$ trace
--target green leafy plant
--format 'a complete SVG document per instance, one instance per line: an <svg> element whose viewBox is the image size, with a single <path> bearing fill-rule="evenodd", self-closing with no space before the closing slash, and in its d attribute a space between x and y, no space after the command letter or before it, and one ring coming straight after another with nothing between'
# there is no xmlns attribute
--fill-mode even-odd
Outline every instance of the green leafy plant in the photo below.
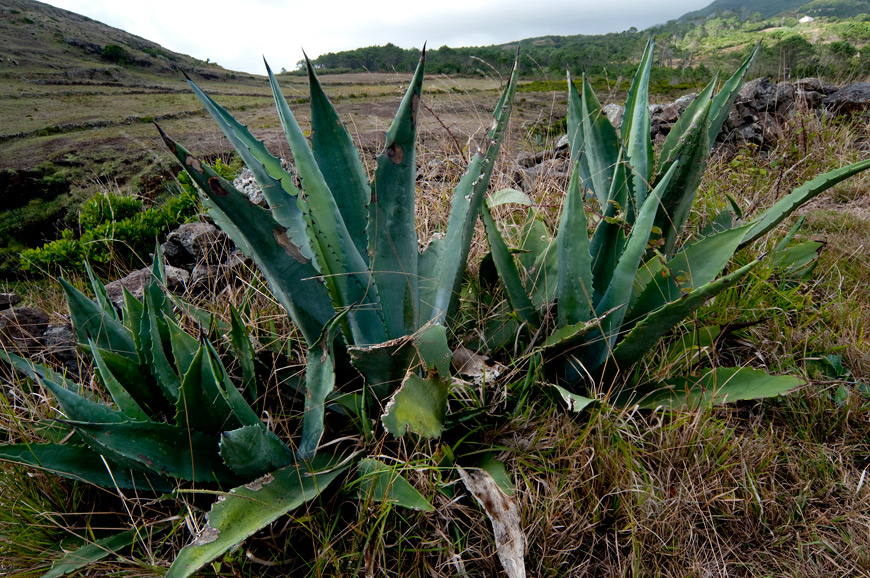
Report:
<svg viewBox="0 0 870 578"><path fill-rule="evenodd" d="M828 188L870 166L870 161L860 162L817 177L776 202L772 207L751 219L744 219L736 203L713 219L707 227L689 239L682 236L715 138L719 133L754 55L749 57L715 95L716 80L709 83L673 127L656 158L651 141L648 87L654 45L651 37L629 91L621 128L618 133L601 111L601 106L584 75L579 88L569 81L568 132L573 170L556 234L552 236L534 210L530 210L522 234L522 252L515 260L486 205L481 209L493 259L515 318L508 330L498 327L500 335L515 333L523 323L535 333L550 336L534 344L536 354L544 355L558 380L560 393L575 410L592 401L578 394L586 389L610 389L611 399L647 405L681 405L778 395L803 382L794 377L772 377L748 368L720 368L662 384L636 384L632 379L617 380L618 375L627 373L652 347L706 302L739 281L760 263L758 259L720 277L736 252L764 236L801 205ZM785 245L794 235L794 229L775 253L775 258L793 267L792 274L805 274L819 245L802 245L786 251Z"/></svg>
<svg viewBox="0 0 870 578"><path fill-rule="evenodd" d="M414 220L416 122L423 75L423 57L399 109L370 184L350 138L310 69L313 135L310 149L270 71L277 107L290 144L302 190L263 145L191 82L192 86L258 180L272 209L257 207L215 171L162 133L164 140L205 195L209 214L242 250L254 258L278 301L284 306L308 347L306 373L297 390L304 403L298 440L282 440L262 423L254 406L261 400L253 348L244 325L234 310L227 334L243 375L239 388L222 363L218 350L203 336L196 338L184 331L175 313L175 302L162 291L166 278L159 258L142 301L125 292L125 309L119 314L109 302L104 287L86 264L95 301L62 280L79 343L93 356L96 373L113 406L101 404L64 376L11 354L0 353L0 357L53 393L64 419L51 426L54 440L69 436L65 443L15 444L0 447L0 458L104 487L166 493L190 483L228 490L210 510L207 523L193 542L181 550L166 576L184 578L290 510L315 497L355 462L360 495L420 510L432 510L427 500L399 475L399 468L358 456L339 443L323 447L327 408L333 408L331 430L344 432L353 423L367 440L373 435L371 418L379 416L384 429L397 437L409 432L429 438L445 430L451 354L445 324L455 309L473 231L507 121L516 78L512 76L497 107L485 151L472 160L455 193L446 232L420 253ZM97 205L86 216L104 214Z"/></svg>
<svg viewBox="0 0 870 578"><path fill-rule="evenodd" d="M79 223L81 235L77 237L71 229L65 229L60 238L33 249L27 249L22 252L22 270L38 274L66 272L84 272L86 261L101 270L109 270L113 267L129 269L143 262L141 258L153 248L155 240L164 236L177 225L195 219L200 209L199 196L191 184L185 185L183 173L179 175L180 188L162 203L145 208L141 199L109 192L100 192L84 204L80 212ZM226 174L225 165L222 171Z"/></svg>
<svg viewBox="0 0 870 578"><path fill-rule="evenodd" d="M300 450L302 456L313 456L323 429L322 405L336 385L335 366L354 366L366 383L347 404L364 412L386 404L382 423L397 437L409 431L428 437L438 435L443 427L450 357L444 324L455 310L479 207L487 188L510 111L517 78L513 73L497 106L484 151L473 158L455 190L445 234L433 240L423 252L419 251L414 212L417 119L425 56L420 61L390 129L370 183L350 137L309 64L312 125L310 147L269 69L269 77L278 113L295 162L295 175L302 183L299 191L294 179L251 133L191 81L190 85L259 182L272 211L252 205L245 196L162 132L166 143L205 194L210 216L255 262L302 335L309 350L307 378L308 412ZM426 404L405 390L423 388L435 392ZM342 335L337 343L328 327ZM417 371L422 356L425 372ZM436 362L427 363L426 350ZM409 418L423 414L423 421Z"/></svg>

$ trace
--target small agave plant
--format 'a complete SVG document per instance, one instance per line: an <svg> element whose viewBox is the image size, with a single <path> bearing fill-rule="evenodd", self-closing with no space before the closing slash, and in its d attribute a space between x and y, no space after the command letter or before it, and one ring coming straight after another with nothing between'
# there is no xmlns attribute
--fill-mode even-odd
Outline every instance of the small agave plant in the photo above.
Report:
<svg viewBox="0 0 870 578"><path fill-rule="evenodd" d="M322 448L327 406L337 409L330 417L358 427L368 439L372 434L372 417L379 417L384 429L397 437L409 432L431 439L444 431L451 357L445 325L455 310L474 228L510 113L516 82L516 66L498 104L484 150L473 158L455 190L445 233L419 252L414 207L416 180L415 143L424 64L422 57L388 134L370 183L350 137L309 66L312 124L310 145L293 116L270 69L269 77L277 108L296 165L293 174L225 110L190 81L190 85L258 180L271 209L261 208L160 130L163 140L204 193L209 215L256 264L308 346L300 438L284 441L265 426L254 407L260 402L252 346L240 317L234 311L228 334L244 378L237 388L209 340L185 333L174 311L181 303L164 293L165 275L158 257L142 301L127 293L120 315L108 301L105 289L88 268L95 301L62 280L79 344L92 355L99 380L114 403L111 407L89 397L77 384L50 369L0 351L0 358L48 389L59 402L63 443L0 445L0 459L39 468L105 488L167 493L188 482L228 490L209 512L208 521L194 541L179 552L166 577L186 577L292 509L317 496L350 467L357 471L359 494L419 510L432 510L430 503L399 475L397 467L331 445ZM93 560L135 540L135 531L100 541Z"/></svg>
<svg viewBox="0 0 870 578"><path fill-rule="evenodd" d="M759 259L721 276L735 252L767 234L801 205L842 180L870 167L867 160L822 175L791 192L752 220L744 221L735 202L704 230L689 240L682 236L714 142L735 99L754 52L715 95L715 78L696 98L669 133L657 158L651 142L648 85L653 53L651 37L629 91L620 132L607 119L584 74L578 89L569 77L568 132L573 170L556 234L552 236L534 210L530 210L522 234L524 244L517 258L507 245L486 204L481 208L493 261L516 319L490 333L514 334L523 323L535 333L548 336L535 349L555 371L560 393L572 409L580 409L592 401L579 394L589 389L609 391L611 401L673 406L774 396L803 383L795 377L775 377L747 368L721 368L662 384L622 385L615 377L630 370L651 348L708 300L737 283L759 264ZM782 243L774 261L792 260ZM598 218L590 223L590 206L597 208ZM551 323L548 314L554 305L556 312Z"/></svg>

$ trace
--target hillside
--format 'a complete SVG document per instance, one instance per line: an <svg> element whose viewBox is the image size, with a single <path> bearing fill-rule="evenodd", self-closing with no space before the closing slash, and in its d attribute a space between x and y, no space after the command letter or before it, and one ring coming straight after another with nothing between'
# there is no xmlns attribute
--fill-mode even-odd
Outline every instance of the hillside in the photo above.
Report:
<svg viewBox="0 0 870 578"><path fill-rule="evenodd" d="M716 14L729 13L744 19L753 14L760 14L763 19L778 15L786 11L793 12L798 11L803 5L807 4L807 0L716 0L709 5L699 10L687 13L677 20L682 21L691 21L706 18ZM838 3L841 0L832 0Z"/></svg>

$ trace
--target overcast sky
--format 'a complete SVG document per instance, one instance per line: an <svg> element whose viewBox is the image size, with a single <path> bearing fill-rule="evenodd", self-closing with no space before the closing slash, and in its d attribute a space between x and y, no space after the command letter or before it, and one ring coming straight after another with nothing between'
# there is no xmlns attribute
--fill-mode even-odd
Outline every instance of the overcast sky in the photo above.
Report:
<svg viewBox="0 0 870 578"><path fill-rule="evenodd" d="M264 72L262 57L266 57L273 69L292 69L302 57L302 48L313 58L324 53L392 42L404 48L421 47L425 40L431 48L497 44L544 35L594 34L623 31L633 27L642 29L674 19L685 13L708 5L713 0L667 0L660 2L645 0L444 0L409 2L377 0L251 0L230 2L221 0L44 0L51 4L86 16L145 38L172 50L202 59L208 58L227 68L260 74Z"/></svg>

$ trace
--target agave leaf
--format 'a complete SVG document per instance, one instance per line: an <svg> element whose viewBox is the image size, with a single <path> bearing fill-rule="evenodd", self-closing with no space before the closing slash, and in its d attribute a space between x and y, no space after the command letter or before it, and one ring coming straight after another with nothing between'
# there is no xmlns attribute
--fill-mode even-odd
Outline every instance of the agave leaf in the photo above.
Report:
<svg viewBox="0 0 870 578"><path fill-rule="evenodd" d="M752 226L746 234L740 245L741 248L751 243L768 232L775 227L799 207L819 194L842 181L869 168L870 168L870 160L864 160L823 174L792 191L750 222Z"/></svg>
<svg viewBox="0 0 870 578"><path fill-rule="evenodd" d="M506 204L516 204L528 206L532 206L533 202L527 193L511 188L503 188L487 196L486 199L487 206L491 209Z"/></svg>
<svg viewBox="0 0 870 578"><path fill-rule="evenodd" d="M167 296L167 282L165 270L165 265L162 256L159 243L155 243L154 258L152 266L152 275L144 289L144 293L146 297L151 299L155 313L161 313L158 316L161 320L168 317L173 318L174 314L171 300ZM163 335L167 340L169 336Z"/></svg>
<svg viewBox="0 0 870 578"><path fill-rule="evenodd" d="M358 487L358 496L363 499L368 498L381 502L390 502L406 508L429 512L434 511L432 505L406 480L402 477L398 468L392 467L376 459L368 458L360 461L357 466L360 476L360 481Z"/></svg>
<svg viewBox="0 0 870 578"><path fill-rule="evenodd" d="M106 314L116 320L119 320L117 312L112 304L109 300L104 286L101 281L97 278L88 261L85 261L85 269L97 302Z"/></svg>
<svg viewBox="0 0 870 578"><path fill-rule="evenodd" d="M415 346L426 369L429 373L436 372L443 378L449 378L452 353L448 346L446 328L442 325L435 324L424 328L415 336Z"/></svg>
<svg viewBox="0 0 870 578"><path fill-rule="evenodd" d="M619 155L619 136L606 116L602 113L600 104L585 74L581 78L581 90L579 94L569 76L569 99L567 123L569 134L581 135L571 147L573 161L579 160L583 187L592 190L601 207L606 205L611 188L615 166Z"/></svg>
<svg viewBox="0 0 870 578"><path fill-rule="evenodd" d="M221 391L219 378L214 372L211 364L208 348L202 343L182 380L180 389L177 394L175 422L180 427L213 434L240 426L227 403Z"/></svg>
<svg viewBox="0 0 870 578"><path fill-rule="evenodd" d="M221 434L220 443L220 455L225 463L237 474L245 479L251 479L262 476L272 471L289 465L294 462L292 453L282 441L272 432L262 427L248 425L235 430L227 431Z"/></svg>
<svg viewBox="0 0 870 578"><path fill-rule="evenodd" d="M149 420L148 416L122 384L118 380L110 370L103 359L99 349L93 341L89 339L89 343L96 367L103 383L121 412L131 419L138 420Z"/></svg>
<svg viewBox="0 0 870 578"><path fill-rule="evenodd" d="M136 360L139 365L145 365L145 358L139 338L140 324L144 305L141 300L133 296L123 285L121 286L124 303L122 324L129 330L132 335L136 353Z"/></svg>
<svg viewBox="0 0 870 578"><path fill-rule="evenodd" d="M602 324L604 339L595 339L587 355L587 367L591 370L597 369L606 359L610 349L618 336L626 312L625 308L631 297L633 284L651 232L661 193L668 185L679 164L675 163L661 181L647 198L629 235L624 250L614 271L608 288L595 310L596 315L601 316L606 311L614 310L612 314L606 316Z"/></svg>
<svg viewBox="0 0 870 578"><path fill-rule="evenodd" d="M316 260L335 308L353 307L344 319L343 329L348 342L360 345L379 343L385 340L384 316L378 296L378 290L367 263L358 250L347 228L341 213L300 127L281 92L276 79L267 65L271 88L283 129L295 161L297 173L305 193L307 230L311 238Z"/></svg>
<svg viewBox="0 0 870 578"><path fill-rule="evenodd" d="M757 54L761 46L761 41L759 41L754 50L738 69L725 83L722 88L713 99L708 122L708 138L709 146L712 147L721 130L742 85L749 67Z"/></svg>
<svg viewBox="0 0 870 578"><path fill-rule="evenodd" d="M558 266L557 289L558 317L558 326L573 325L587 321L591 318L594 305L593 300L592 258L590 252L590 242L579 172L579 163L575 163L562 211L558 232L556 237Z"/></svg>
<svg viewBox="0 0 870 578"><path fill-rule="evenodd" d="M166 399L156 387L152 377L140 364L130 358L100 349L98 353L103 363L107 369L131 396L140 407L150 416L156 416L166 405Z"/></svg>
<svg viewBox="0 0 870 578"><path fill-rule="evenodd" d="M516 267L516 263L489 211L486 206L481 206L480 210L494 262L505 287L505 292L512 309L522 321L535 328L540 325L540 318L538 312L527 295Z"/></svg>
<svg viewBox="0 0 870 578"><path fill-rule="evenodd" d="M640 407L653 409L662 406L673 408L695 408L743 400L761 399L783 395L807 383L802 378L791 376L770 376L767 372L745 368L717 368L701 376L671 379L659 384L645 388L653 390L648 396L636 396L619 401L620 405L627 405L637 403Z"/></svg>
<svg viewBox="0 0 870 578"><path fill-rule="evenodd" d="M515 60L511 75L494 111L492 127L488 133L483 156L475 155L454 192L445 237L434 268L420 269L425 275L421 281L421 300L424 304L420 317L421 322L433 321L441 324L455 312L477 218L509 120L518 77L518 59Z"/></svg>
<svg viewBox="0 0 870 578"><path fill-rule="evenodd" d="M369 207L368 234L373 273L381 296L388 340L410 334L418 327L417 304L419 300L418 257L418 241L414 218L416 171L415 143L417 131L417 119L425 62L424 52L387 134L384 150L378 157L375 175L371 185L371 203Z"/></svg>
<svg viewBox="0 0 870 578"><path fill-rule="evenodd" d="M109 555L114 554L130 546L136 541L140 531L138 529L118 533L95 541L89 542L72 552L68 552L62 557L54 561L50 570L39 578L56 578L93 564Z"/></svg>
<svg viewBox="0 0 870 578"><path fill-rule="evenodd" d="M412 364L417 353L413 343L413 336L407 336L368 347L352 347L348 348L352 364L363 376L369 387L377 399L384 399L400 385L405 374Z"/></svg>
<svg viewBox="0 0 870 578"><path fill-rule="evenodd" d="M633 216L643 205L651 184L654 157L651 139L649 101L649 81L654 49L654 39L651 34L636 74L633 79L625 106L620 136L626 151L625 158L631 168L629 182L635 198L630 199L626 207L629 222L634 222Z"/></svg>
<svg viewBox="0 0 870 578"><path fill-rule="evenodd" d="M819 251L826 244L818 241L808 241L774 252L771 257L771 263L775 266L785 268L785 276L790 279L807 279L818 263Z"/></svg>
<svg viewBox="0 0 870 578"><path fill-rule="evenodd" d="M567 350L582 344L589 332L596 329L600 330L601 323L608 316L621 307L617 307L596 318L589 320L567 325L560 327L551 333L540 346L539 351L546 351L550 353Z"/></svg>
<svg viewBox="0 0 870 578"><path fill-rule="evenodd" d="M213 505L208 515L208 523L200 532L195 541L183 548L163 578L186 578L192 575L202 566L239 544L259 530L288 512L313 499L326 489L332 481L347 468L347 464L330 463L325 460L315 460L311 465L302 463L276 471L248 484L234 488Z"/></svg>
<svg viewBox="0 0 870 578"><path fill-rule="evenodd" d="M297 453L298 460L308 460L314 456L321 439L324 428L325 402L327 397L335 387L335 377L334 354L332 348L335 332L346 311L337 315L325 328L320 338L308 352L306 371L306 381L305 404L303 419L302 436Z"/></svg>
<svg viewBox="0 0 870 578"><path fill-rule="evenodd" d="M570 411L578 413L582 411L591 404L595 403L595 400L570 392L564 388L554 384L552 384L563 400L567 405Z"/></svg>
<svg viewBox="0 0 870 578"><path fill-rule="evenodd" d="M74 384L50 369L39 365L13 354L0 350L0 359L8 363L31 379L41 384L51 391L58 403L62 412L71 419L87 421L106 422L106 423L123 421L127 419L123 414L97 402L84 398L73 391Z"/></svg>
<svg viewBox="0 0 870 578"><path fill-rule="evenodd" d="M539 310L547 303L552 303L556 298L558 283L558 262L557 239L551 239L547 227L538 215L536 210L530 210L522 232L522 248L524 252L518 255L519 262L525 271L525 288L535 308Z"/></svg>
<svg viewBox="0 0 870 578"><path fill-rule="evenodd" d="M140 318L138 339L145 361L166 399L171 403L177 402L181 381L167 357L164 347L164 333L168 336L168 331L162 315L158 316L159 310L153 301L150 293L146 292L144 307Z"/></svg>
<svg viewBox="0 0 870 578"><path fill-rule="evenodd" d="M204 93L189 77L188 82L196 95L206 108L242 159L251 171L270 207L275 221L285 228L287 235L308 260L313 258L309 237L305 231L306 225L303 213L299 206L299 193L293 182L292 176L285 171L280 160L272 155L266 148L263 142L253 136L245 126L239 123L222 107Z"/></svg>
<svg viewBox="0 0 870 578"><path fill-rule="evenodd" d="M669 303L649 314L640 321L634 327L617 346L613 352L614 370L627 368L635 363L664 336L683 320L699 308L709 299L737 283L760 262L756 260L732 273L698 288L675 301Z"/></svg>
<svg viewBox="0 0 870 578"><path fill-rule="evenodd" d="M742 227L726 230L706 237L686 247L669 261L666 269L659 258L654 257L642 266L635 280L635 288L643 287L633 298L628 314L628 320L640 319L650 312L669 302L679 299L686 292L710 283L726 266L735 252L747 229L748 225Z"/></svg>
<svg viewBox="0 0 870 578"><path fill-rule="evenodd" d="M428 439L436 438L443 433L448 391L448 384L438 376L427 379L420 377L413 372L408 372L401 386L393 395L388 403L382 416L382 422L386 430L396 437L400 437L409 431Z"/></svg>
<svg viewBox="0 0 870 578"><path fill-rule="evenodd" d="M174 320L166 318L166 321L173 358L179 375L184 376L186 375L195 359L200 346L200 341L190 335L179 327Z"/></svg>
<svg viewBox="0 0 870 578"><path fill-rule="evenodd" d="M709 99L702 111L693 119L691 124L685 131L676 149L681 158L667 161L661 167L663 180L676 164L676 171L670 180L669 185L660 190L660 199L661 209L656 216L654 226L662 231L661 238L665 240L661 251L669 256L674 253L677 239L687 220L709 158L709 146L707 132L707 126L711 103ZM658 189L659 182L655 185Z"/></svg>
<svg viewBox="0 0 870 578"><path fill-rule="evenodd" d="M335 199L351 238L363 259L368 263L368 241L366 233L368 214L367 207L371 199L371 192L365 170L360 161L359 153L339 116L324 93L313 67L307 57L305 57L310 89L311 125L311 149L326 182Z"/></svg>
<svg viewBox="0 0 870 578"><path fill-rule="evenodd" d="M0 347L0 359L26 375L36 383L41 379L51 381L64 387L71 390L78 387L72 382L46 366L37 364L30 360L8 352Z"/></svg>
<svg viewBox="0 0 870 578"><path fill-rule="evenodd" d="M216 437L197 431L164 423L146 422L129 422L112 424L71 422L72 426L86 439L91 447L102 453L107 451L137 463L159 475L191 481L204 482L239 483L239 479L223 462L219 454L219 443Z"/></svg>
<svg viewBox="0 0 870 578"><path fill-rule="evenodd" d="M0 460L10 461L18 464L38 468L71 479L110 489L118 488L163 493L172 491L177 486L156 475L148 475L140 471L134 471L113 461L110 456L105 458L91 448L68 444L15 444L0 446Z"/></svg>
<svg viewBox="0 0 870 578"><path fill-rule="evenodd" d="M255 357L254 350L246 328L238 312L235 307L230 306L231 320L231 324L230 341L242 371L243 379L243 388L250 402L253 403L258 399L257 378L254 363Z"/></svg>
<svg viewBox="0 0 870 578"><path fill-rule="evenodd" d="M253 258L279 302L283 305L309 344L316 342L323 326L334 314L330 298L311 261L302 254L301 248L288 237L283 226L274 220L267 210L255 205L207 166L203 164L161 131L161 135L168 146L208 198L210 207L209 214L245 254Z"/></svg>
<svg viewBox="0 0 870 578"><path fill-rule="evenodd" d="M93 338L99 347L133 358L137 357L136 348L131 333L113 316L109 314L99 305L89 299L64 279L59 279L67 300L73 325L80 344L87 345L88 337Z"/></svg>
<svg viewBox="0 0 870 578"><path fill-rule="evenodd" d="M712 106L712 98L718 74L700 93L679 117L670 130L666 138L659 157L655 182L659 180L671 163L680 157L685 148L687 141L687 131L696 124L699 118L703 116L707 119L704 126L704 130L709 130L710 114L707 110L708 105Z"/></svg>
<svg viewBox="0 0 870 578"><path fill-rule="evenodd" d="M627 202L629 190L627 169L622 157L623 151L621 150L615 167L611 190L608 196L608 201L602 209L603 217L596 227L590 243L590 252L593 259L592 272L593 272L594 302L598 303L610 284L612 276L624 248L625 240L625 233L620 223L614 221L622 214Z"/></svg>
<svg viewBox="0 0 870 578"><path fill-rule="evenodd" d="M265 427L257 414L235 386L225 369L218 353L208 340L204 340L206 351L206 358L211 372L214 376L218 391L226 403L235 419L241 426L254 425L260 427Z"/></svg>

